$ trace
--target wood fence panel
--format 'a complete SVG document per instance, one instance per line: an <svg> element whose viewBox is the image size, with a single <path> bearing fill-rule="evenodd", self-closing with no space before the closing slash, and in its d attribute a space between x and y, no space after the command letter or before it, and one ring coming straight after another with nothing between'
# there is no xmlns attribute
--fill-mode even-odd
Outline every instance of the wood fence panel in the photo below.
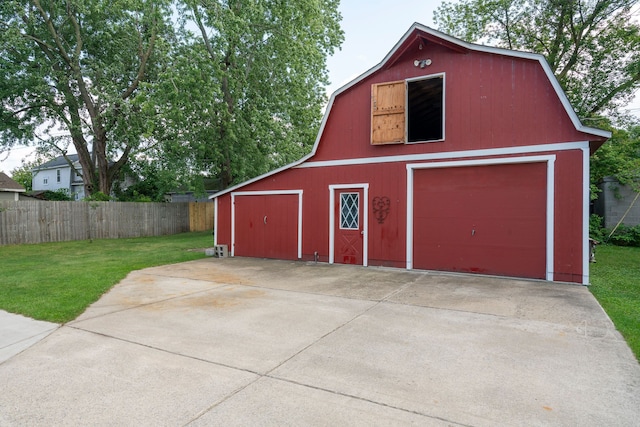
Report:
<svg viewBox="0 0 640 427"><path fill-rule="evenodd" d="M189 215L190 231L202 231L213 230L214 224L214 202L189 202Z"/></svg>
<svg viewBox="0 0 640 427"><path fill-rule="evenodd" d="M122 202L78 202L56 201L0 201L0 245L49 242L109 238L124 238L175 234L190 231L190 208L188 203L144 203ZM213 209L211 209L211 219L213 216Z"/></svg>

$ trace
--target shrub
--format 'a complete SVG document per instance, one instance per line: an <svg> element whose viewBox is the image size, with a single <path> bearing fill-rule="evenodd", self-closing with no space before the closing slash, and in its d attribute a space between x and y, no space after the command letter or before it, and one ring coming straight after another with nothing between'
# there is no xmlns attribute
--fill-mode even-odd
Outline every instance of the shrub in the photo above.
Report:
<svg viewBox="0 0 640 427"><path fill-rule="evenodd" d="M640 247L640 225L630 227L623 224L621 224L614 232L609 239L609 243L620 246L629 246Z"/></svg>
<svg viewBox="0 0 640 427"><path fill-rule="evenodd" d="M629 246L640 247L640 225L634 226L627 226L621 223L612 234L612 229L607 229L602 227L603 222L600 216L594 214L590 216L589 231L590 238L591 238L601 243L608 243L619 246Z"/></svg>
<svg viewBox="0 0 640 427"><path fill-rule="evenodd" d="M63 189L59 189L54 191L49 190L43 191L42 196L43 199L49 201L71 201L72 199L67 192Z"/></svg>
<svg viewBox="0 0 640 427"><path fill-rule="evenodd" d="M113 199L108 195L107 195L102 192L99 191L94 193L90 196L83 199L86 201L109 201Z"/></svg>
<svg viewBox="0 0 640 427"><path fill-rule="evenodd" d="M592 214L589 219L589 237L599 242L604 242L608 234L603 227L603 219L598 215Z"/></svg>

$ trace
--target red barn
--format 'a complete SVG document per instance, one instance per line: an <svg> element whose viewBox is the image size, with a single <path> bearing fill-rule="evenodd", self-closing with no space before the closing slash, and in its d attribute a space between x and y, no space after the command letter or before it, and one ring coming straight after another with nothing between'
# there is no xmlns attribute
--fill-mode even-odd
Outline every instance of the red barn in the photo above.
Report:
<svg viewBox="0 0 640 427"><path fill-rule="evenodd" d="M353 264L498 275L583 283L589 283L588 265L589 155L608 139L611 133L582 125L542 55L500 49L467 43L415 23L382 62L332 94L312 153L297 162L215 194L215 243L228 245L230 255Z"/></svg>

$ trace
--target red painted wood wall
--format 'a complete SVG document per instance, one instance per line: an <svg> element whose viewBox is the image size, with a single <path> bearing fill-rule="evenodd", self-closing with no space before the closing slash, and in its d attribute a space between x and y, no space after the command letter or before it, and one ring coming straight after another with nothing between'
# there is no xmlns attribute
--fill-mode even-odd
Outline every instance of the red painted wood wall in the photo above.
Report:
<svg viewBox="0 0 640 427"><path fill-rule="evenodd" d="M417 154L440 153L527 146L595 140L593 135L577 131L538 61L483 52L461 51L419 38L410 38L382 68L335 97L315 154L308 162ZM242 187L240 191L303 190L302 259L312 260L316 252L325 263L329 256L329 185L364 183L369 185L368 259L370 265L406 267L407 170L405 162L394 162L343 166L292 168ZM370 144L371 109L371 84L411 78L445 72L445 140L441 142L374 146ZM582 281L583 203L583 151L577 150L539 153L555 155L554 279L564 281ZM230 244L231 203L229 193L218 198L217 243ZM387 197L390 201L388 214L381 223L377 221L371 209L374 197ZM414 66L414 59L431 58L431 65L423 69Z"/></svg>

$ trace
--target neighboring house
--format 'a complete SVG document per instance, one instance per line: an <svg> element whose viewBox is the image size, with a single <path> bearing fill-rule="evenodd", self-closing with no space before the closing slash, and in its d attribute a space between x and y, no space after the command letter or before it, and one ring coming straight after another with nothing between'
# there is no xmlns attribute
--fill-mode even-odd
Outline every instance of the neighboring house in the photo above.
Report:
<svg viewBox="0 0 640 427"><path fill-rule="evenodd" d="M619 222L627 226L635 226L640 225L640 195L630 187L622 184L613 177L605 177L599 185L601 191L598 196L594 204L594 212L603 218L603 224L605 228L613 229Z"/></svg>
<svg viewBox="0 0 640 427"><path fill-rule="evenodd" d="M543 56L468 43L415 23L380 63L332 94L312 152L297 162L215 194L215 244L229 246L230 255L330 262L512 276L589 284L589 156L611 136L609 132L585 126L580 121Z"/></svg>
<svg viewBox="0 0 640 427"><path fill-rule="evenodd" d="M3 172L0 172L0 200L18 201L20 199L21 193L25 193L25 188L20 184L15 181Z"/></svg>
<svg viewBox="0 0 640 427"><path fill-rule="evenodd" d="M52 191L63 190L76 200L84 199L84 185L81 176L82 168L77 154L71 154L66 157L61 156L32 169L32 192L45 191ZM71 168L69 162L72 163L76 171Z"/></svg>

